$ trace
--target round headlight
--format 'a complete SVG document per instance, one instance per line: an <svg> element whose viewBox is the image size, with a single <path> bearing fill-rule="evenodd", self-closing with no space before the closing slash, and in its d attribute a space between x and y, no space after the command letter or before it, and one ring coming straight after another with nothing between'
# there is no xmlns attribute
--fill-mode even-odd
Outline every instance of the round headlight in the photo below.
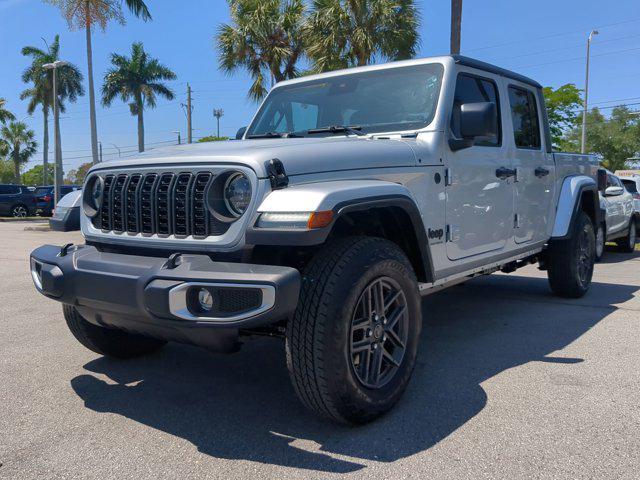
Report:
<svg viewBox="0 0 640 480"><path fill-rule="evenodd" d="M86 215L91 218L96 216L101 205L104 188L103 180L97 175L92 176L86 183L83 190L83 210Z"/></svg>
<svg viewBox="0 0 640 480"><path fill-rule="evenodd" d="M251 184L248 178L242 173L238 172L230 175L226 180L223 191L223 197L225 205L229 212L236 217L240 217L245 212L249 205L251 198Z"/></svg>

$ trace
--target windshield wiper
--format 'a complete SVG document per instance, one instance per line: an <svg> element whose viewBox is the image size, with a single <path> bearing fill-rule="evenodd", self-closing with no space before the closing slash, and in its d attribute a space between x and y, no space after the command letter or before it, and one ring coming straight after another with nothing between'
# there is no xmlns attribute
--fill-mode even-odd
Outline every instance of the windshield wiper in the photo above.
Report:
<svg viewBox="0 0 640 480"><path fill-rule="evenodd" d="M346 133L361 136L366 135L361 131L363 127L359 126L335 125L330 126L312 129L307 130L306 134L332 133Z"/></svg>
<svg viewBox="0 0 640 480"><path fill-rule="evenodd" d="M285 132L281 133L272 131L263 133L250 135L247 136L248 139L265 138L295 138L302 137L292 132Z"/></svg>

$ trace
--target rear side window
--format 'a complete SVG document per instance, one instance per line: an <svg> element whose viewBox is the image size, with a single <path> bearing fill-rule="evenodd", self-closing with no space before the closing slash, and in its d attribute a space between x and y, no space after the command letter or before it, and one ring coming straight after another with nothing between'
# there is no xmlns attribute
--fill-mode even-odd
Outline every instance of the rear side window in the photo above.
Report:
<svg viewBox="0 0 640 480"><path fill-rule="evenodd" d="M517 148L532 149L539 149L541 146L540 126L535 96L531 91L510 85L509 90L509 98L514 134L514 140Z"/></svg>
<svg viewBox="0 0 640 480"><path fill-rule="evenodd" d="M453 135L457 138L461 138L460 131L460 119L461 105L467 103L493 102L496 106L498 113L496 129L497 135L489 137L477 137L473 144L477 146L498 146L501 144L500 109L498 99L497 87L492 80L468 74L458 74L451 120L451 128Z"/></svg>
<svg viewBox="0 0 640 480"><path fill-rule="evenodd" d="M636 180L629 180L621 179L626 189L631 193L638 193L637 185L635 181Z"/></svg>

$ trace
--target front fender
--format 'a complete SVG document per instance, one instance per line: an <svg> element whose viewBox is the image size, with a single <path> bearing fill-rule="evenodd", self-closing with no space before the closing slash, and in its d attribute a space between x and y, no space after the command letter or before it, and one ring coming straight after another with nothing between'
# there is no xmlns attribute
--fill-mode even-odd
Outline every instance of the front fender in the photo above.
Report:
<svg viewBox="0 0 640 480"><path fill-rule="evenodd" d="M601 214L600 203L596 181L589 176L577 175L565 179L562 186L556 210L556 215L552 235L552 239L562 239L567 237L570 231L570 227L581 207L582 197L586 192L593 192L593 211L596 218L591 218L596 225Z"/></svg>

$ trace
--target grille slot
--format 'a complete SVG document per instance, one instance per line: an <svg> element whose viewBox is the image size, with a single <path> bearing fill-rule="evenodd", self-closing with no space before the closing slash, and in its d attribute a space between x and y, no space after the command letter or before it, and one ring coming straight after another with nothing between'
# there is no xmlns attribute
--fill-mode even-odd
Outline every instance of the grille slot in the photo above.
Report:
<svg viewBox="0 0 640 480"><path fill-rule="evenodd" d="M92 221L94 226L106 233L111 232L135 234L184 237L191 236L196 239L202 239L212 235L223 235L231 224L216 219L210 214L206 200L207 192L216 177L212 172L165 172L108 174L104 176L104 188L103 197L98 214Z"/></svg>

